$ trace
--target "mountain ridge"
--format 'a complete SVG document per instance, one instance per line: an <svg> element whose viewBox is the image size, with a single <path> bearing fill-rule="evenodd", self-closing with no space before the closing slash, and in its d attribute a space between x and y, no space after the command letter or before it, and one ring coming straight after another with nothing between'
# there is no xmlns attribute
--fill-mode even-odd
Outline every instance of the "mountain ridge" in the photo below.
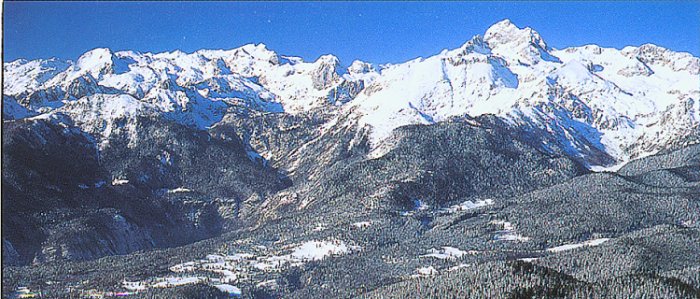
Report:
<svg viewBox="0 0 700 299"><path fill-rule="evenodd" d="M428 124L442 121L452 116L494 114L510 122L515 130L535 130L549 137L547 141L568 147L570 156L578 158L592 169L601 170L671 147L681 139L696 144L698 137L700 87L697 83L700 72L700 59L687 53L677 52L650 44L615 49L589 45L558 50L549 47L539 33L530 27L520 28L507 19L490 26L483 36L476 35L458 48L397 64L377 65L357 60L345 68L334 55L324 55L312 62L276 53L263 44L249 44L230 50L199 50L189 54L183 52L143 53L98 48L85 53L75 62L53 59L28 61L18 60L3 64L5 81L3 87L4 119L24 118L46 113L84 114L84 109L67 103L78 101L103 101L111 97L89 97L96 94L131 96L133 109L140 111L150 104L154 109L149 114L161 114L177 122L203 129L210 127L231 113L244 116L253 113L307 113L313 109L327 113L329 126L343 114L356 114L345 118L371 127L373 147L377 147L398 127L411 124Z"/></svg>

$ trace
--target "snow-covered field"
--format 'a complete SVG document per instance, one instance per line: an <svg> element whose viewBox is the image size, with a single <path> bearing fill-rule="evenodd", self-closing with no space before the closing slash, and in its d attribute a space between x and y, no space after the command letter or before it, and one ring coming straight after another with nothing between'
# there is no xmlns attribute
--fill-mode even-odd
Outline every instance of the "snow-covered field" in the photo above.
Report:
<svg viewBox="0 0 700 299"><path fill-rule="evenodd" d="M583 247L593 246L597 246L609 240L608 238L598 238L600 239L595 239L586 241L584 242L572 244L567 244L550 248L549 247L546 251L555 253L558 252L566 251L575 249Z"/></svg>
<svg viewBox="0 0 700 299"><path fill-rule="evenodd" d="M425 267L421 267L416 269L416 274L412 276L414 277L420 277L431 276L439 274L439 271L432 266L429 266Z"/></svg>
<svg viewBox="0 0 700 299"><path fill-rule="evenodd" d="M452 247L448 246L445 246L440 249L431 249L428 254L420 256L423 257L430 257L440 259L458 259L465 255L470 255L477 254L477 251L463 251L457 248Z"/></svg>
<svg viewBox="0 0 700 299"><path fill-rule="evenodd" d="M475 209L491 205L494 203L493 199L483 199L485 200L480 200L472 201L468 200L456 205L454 205L444 210L447 211L445 212L452 213L460 211L466 211Z"/></svg>
<svg viewBox="0 0 700 299"><path fill-rule="evenodd" d="M156 277L141 281L124 281L121 287L130 291L140 292L150 288L166 288L199 283L206 283L232 294L240 295L241 291L235 284L256 271L265 272L280 271L290 267L296 267L310 261L315 261L334 256L348 254L362 249L358 246L351 246L338 239L330 239L322 241L314 240L285 246L281 246L279 251L275 251L265 246L258 246L253 253L240 252L229 254L209 254L203 259L176 264L168 269L176 275L161 277ZM268 280L267 284L272 284Z"/></svg>
<svg viewBox="0 0 700 299"><path fill-rule="evenodd" d="M530 238L525 236L520 235L516 233L516 230L513 224L509 222L500 220L495 220L490 223L503 229L498 231L497 232L494 238L495 240L504 241L508 241L525 242L530 240Z"/></svg>

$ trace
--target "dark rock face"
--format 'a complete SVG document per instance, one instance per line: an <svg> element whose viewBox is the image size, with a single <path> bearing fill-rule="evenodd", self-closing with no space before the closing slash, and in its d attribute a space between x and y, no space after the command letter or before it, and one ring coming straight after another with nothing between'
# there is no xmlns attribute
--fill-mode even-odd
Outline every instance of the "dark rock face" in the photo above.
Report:
<svg viewBox="0 0 700 299"><path fill-rule="evenodd" d="M3 232L4 240L19 252L19 260L8 258L7 263L29 263L46 237L40 229L42 213L52 209L60 209L67 205L76 205L75 201L62 199L64 196L71 199L78 193L79 186L100 176L95 149L91 144L88 136L81 134L73 134L69 129L66 135L62 128L45 122L32 123L21 121L3 123L3 186L2 190L3 208ZM37 212L36 218L31 216Z"/></svg>
<svg viewBox="0 0 700 299"><path fill-rule="evenodd" d="M240 225L240 202L254 194L272 192L284 186L274 169L261 167L249 160L239 139L223 140L214 139L206 133L159 120L141 119L137 121L140 135L128 138L144 138L135 147L129 144L125 135L110 138L108 146L100 150L92 137L62 120L3 122L3 243L13 250L3 251L5 264L12 265L47 262L58 259L82 260L155 248L183 245L220 234L223 227ZM227 207L234 212L224 216L218 211Z"/></svg>

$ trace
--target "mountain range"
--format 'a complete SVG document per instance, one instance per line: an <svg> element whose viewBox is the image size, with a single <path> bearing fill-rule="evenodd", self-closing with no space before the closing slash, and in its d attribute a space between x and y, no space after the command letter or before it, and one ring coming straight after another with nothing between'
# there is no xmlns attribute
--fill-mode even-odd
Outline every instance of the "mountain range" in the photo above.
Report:
<svg viewBox="0 0 700 299"><path fill-rule="evenodd" d="M522 298L699 297L700 293L700 226L700 58L651 44L617 49L590 45L560 49L549 47L539 32L502 20L455 49L397 64L376 64L357 60L345 65L331 54L310 62L273 52L262 43L229 50L151 53L94 49L72 62L59 59L19 60L3 63L3 150L2 183L3 297L24 286L45 289L56 297L73 295L65 286L98 292L127 291L165 298L219 297L223 291L258 298L410 297L415 289L420 297Z"/></svg>

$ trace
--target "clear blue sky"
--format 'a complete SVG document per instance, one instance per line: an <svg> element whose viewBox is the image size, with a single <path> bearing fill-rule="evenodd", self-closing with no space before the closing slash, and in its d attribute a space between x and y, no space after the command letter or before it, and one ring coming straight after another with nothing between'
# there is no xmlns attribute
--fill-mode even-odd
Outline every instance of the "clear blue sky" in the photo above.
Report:
<svg viewBox="0 0 700 299"><path fill-rule="evenodd" d="M592 43L616 48L651 43L700 56L700 2L560 2L543 1L524 3L502 2L237 2L8 2L4 2L4 61L53 57L76 59L81 53L97 47L106 47L116 50L133 50L145 52L159 52L179 49L188 53L203 48L231 49L248 43L263 43L280 54L300 56L307 60L314 60L322 54L334 53L345 65L356 59L378 63L400 62L421 56L430 56L446 48L458 47L474 35L483 33L492 24L507 17L520 27L528 26L537 30L552 47L561 48Z"/></svg>

